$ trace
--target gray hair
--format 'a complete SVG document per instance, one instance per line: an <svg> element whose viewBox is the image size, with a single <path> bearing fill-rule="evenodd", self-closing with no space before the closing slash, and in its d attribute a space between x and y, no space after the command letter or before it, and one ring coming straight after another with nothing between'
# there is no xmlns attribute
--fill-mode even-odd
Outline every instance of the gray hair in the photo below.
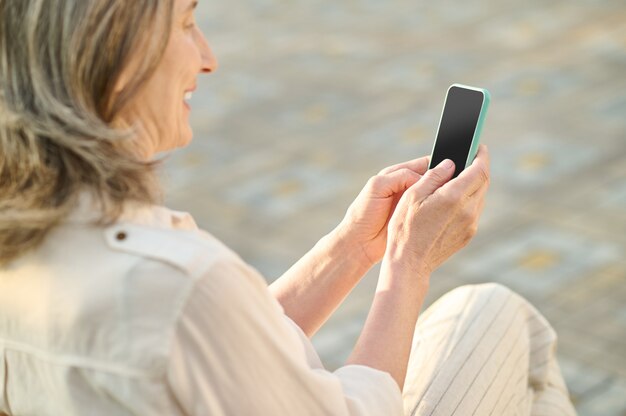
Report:
<svg viewBox="0 0 626 416"><path fill-rule="evenodd" d="M0 0L0 266L5 265L41 243L48 232L65 218L75 206L80 192L86 189L99 201L104 213L98 224L109 224L118 218L127 200L152 203L162 198L155 170L161 161L145 161L138 157L136 136L132 129L123 129L115 125L116 116L135 95L159 64L168 41L173 17L173 0ZM141 51L141 58L133 77L119 94L113 92L116 82L137 51Z"/></svg>

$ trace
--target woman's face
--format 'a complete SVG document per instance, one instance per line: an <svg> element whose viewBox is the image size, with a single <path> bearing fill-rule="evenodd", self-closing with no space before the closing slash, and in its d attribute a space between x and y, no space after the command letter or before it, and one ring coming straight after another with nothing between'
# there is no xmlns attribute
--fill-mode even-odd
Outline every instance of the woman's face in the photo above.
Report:
<svg viewBox="0 0 626 416"><path fill-rule="evenodd" d="M161 62L155 72L131 103L119 115L128 124L138 123L142 158L150 159L156 153L188 145L192 137L192 131L189 123L190 107L187 100L196 87L196 79L199 73L216 71L217 63L203 34L195 22L193 13L198 1L192 0L175 0L173 28ZM124 75L119 82L123 83Z"/></svg>

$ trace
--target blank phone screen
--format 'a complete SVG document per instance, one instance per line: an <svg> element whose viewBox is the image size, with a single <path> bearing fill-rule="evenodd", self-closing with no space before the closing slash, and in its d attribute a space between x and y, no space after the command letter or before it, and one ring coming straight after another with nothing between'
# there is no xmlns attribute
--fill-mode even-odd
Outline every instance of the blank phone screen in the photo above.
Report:
<svg viewBox="0 0 626 416"><path fill-rule="evenodd" d="M484 97L481 92L455 86L450 88L445 103L431 160L430 167L434 167L446 158L452 160L455 164L455 172L453 177L458 176L463 170L465 166L479 118Z"/></svg>

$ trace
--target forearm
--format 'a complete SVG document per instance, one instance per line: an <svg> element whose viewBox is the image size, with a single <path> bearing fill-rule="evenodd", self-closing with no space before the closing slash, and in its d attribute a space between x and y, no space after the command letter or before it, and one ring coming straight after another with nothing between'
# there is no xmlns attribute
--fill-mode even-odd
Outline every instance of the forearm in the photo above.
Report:
<svg viewBox="0 0 626 416"><path fill-rule="evenodd" d="M325 236L304 256L279 278L269 285L269 290L281 304L286 313L304 332L308 337L312 337L344 300L372 265L363 258L361 249L351 245L349 241L343 241L337 229Z"/></svg>
<svg viewBox="0 0 626 416"><path fill-rule="evenodd" d="M360 364L388 372L396 381L402 391L413 339L415 326L428 289L428 278L414 279L416 272L404 269L388 267L383 262L375 296L363 329L353 350L345 364Z"/></svg>

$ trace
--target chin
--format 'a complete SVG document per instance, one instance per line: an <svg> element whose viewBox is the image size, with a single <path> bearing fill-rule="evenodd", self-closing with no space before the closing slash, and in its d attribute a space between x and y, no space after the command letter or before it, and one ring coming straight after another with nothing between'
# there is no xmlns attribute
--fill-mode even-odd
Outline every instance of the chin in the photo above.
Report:
<svg viewBox="0 0 626 416"><path fill-rule="evenodd" d="M175 142L171 142L166 145L160 149L159 148L159 152L169 152L177 149L186 147L192 140L192 135L193 134L190 133L182 135Z"/></svg>

